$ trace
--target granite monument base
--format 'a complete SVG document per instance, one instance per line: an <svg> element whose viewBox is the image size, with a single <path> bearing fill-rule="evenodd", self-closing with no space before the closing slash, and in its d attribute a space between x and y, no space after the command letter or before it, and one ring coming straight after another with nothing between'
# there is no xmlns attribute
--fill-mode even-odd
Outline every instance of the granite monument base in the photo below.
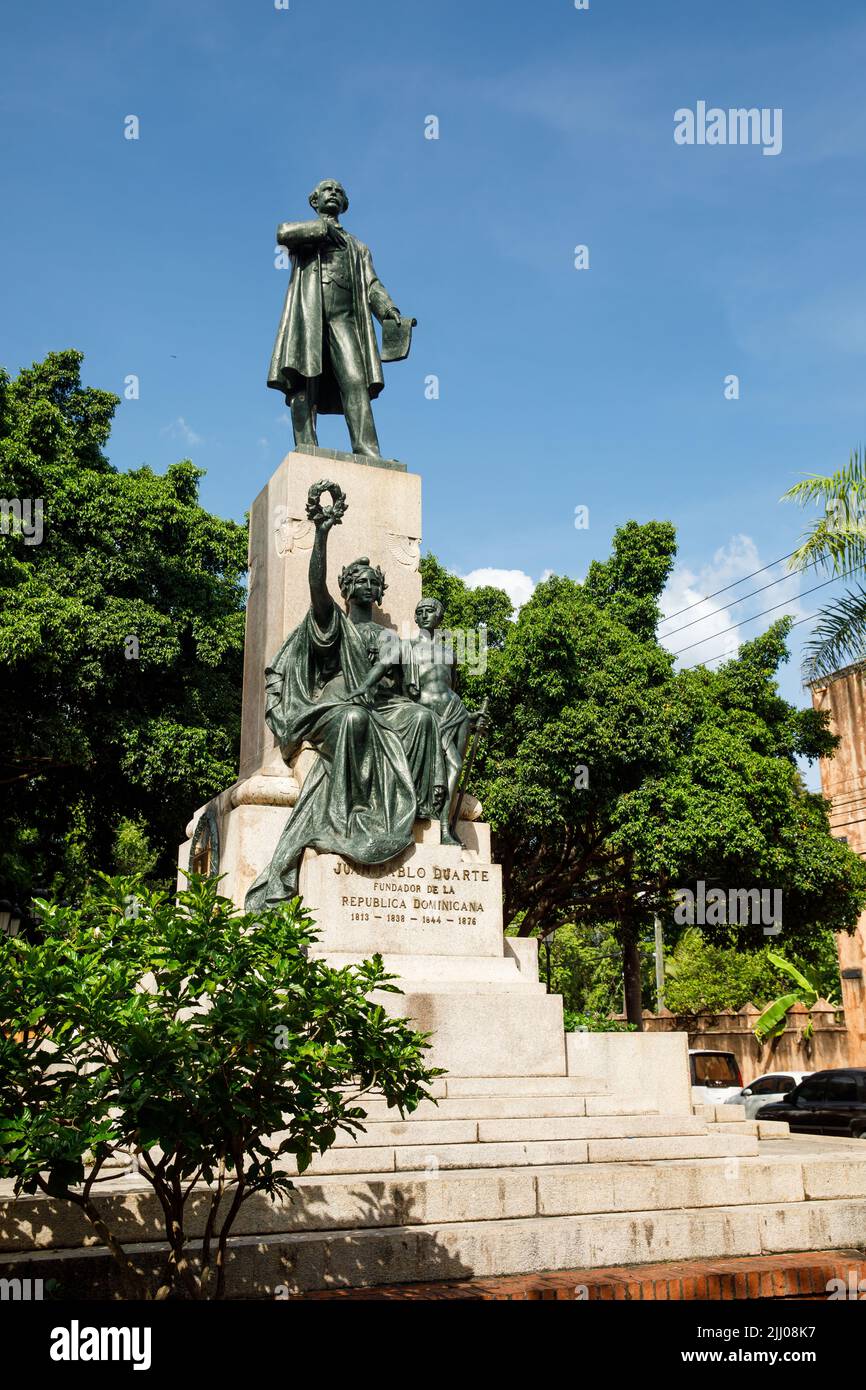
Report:
<svg viewBox="0 0 866 1390"><path fill-rule="evenodd" d="M491 859L489 825L466 819L457 824L462 847L441 845L438 822L416 822L414 842L401 854L377 867L355 864L338 855L305 851L300 874L300 891L320 934L314 954L339 967L357 963L377 952L398 982L401 993L380 992L374 997L392 1014L407 1017L421 1030L432 1034L429 1061L456 1076L501 1077L516 1075L564 1076L566 1064L561 997L547 994L538 977L536 941L503 936L501 870ZM210 814L217 824L222 891L241 908L247 889L269 862L286 821L286 804L297 797L297 785L289 778L249 779L217 797L190 826L190 837L180 849L179 886L189 866L195 828ZM282 797L282 804L262 804L237 798L268 793Z"/></svg>

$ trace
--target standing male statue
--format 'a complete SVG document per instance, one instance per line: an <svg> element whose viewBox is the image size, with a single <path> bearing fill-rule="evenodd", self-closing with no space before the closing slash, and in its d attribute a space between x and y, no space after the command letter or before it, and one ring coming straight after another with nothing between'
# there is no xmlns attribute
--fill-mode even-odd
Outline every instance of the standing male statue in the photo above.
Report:
<svg viewBox="0 0 866 1390"><path fill-rule="evenodd" d="M376 275L369 249L340 226L339 218L348 208L348 198L340 182L328 179L319 183L308 199L317 216L311 221L279 224L276 241L290 251L292 273L268 375L268 385L283 392L290 408L296 449L317 444L316 414L344 414L354 453L379 458L380 450L370 403L383 390L382 360L397 360L407 355L411 320L404 319ZM383 325L383 353L380 359L372 318L373 313ZM395 341L384 346L385 326L389 324L388 337Z"/></svg>

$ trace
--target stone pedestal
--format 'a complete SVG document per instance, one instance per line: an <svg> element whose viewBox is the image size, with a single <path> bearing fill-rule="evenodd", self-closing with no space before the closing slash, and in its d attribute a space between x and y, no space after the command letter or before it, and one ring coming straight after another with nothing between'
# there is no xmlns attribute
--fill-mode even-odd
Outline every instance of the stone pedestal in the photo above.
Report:
<svg viewBox="0 0 866 1390"><path fill-rule="evenodd" d="M401 994L382 993L380 1002L388 1011L411 1018L419 1029L432 1034L431 1063L463 1077L565 1076L566 1065L561 998L547 995L538 979L536 942L506 940L503 935L501 870L491 859L489 827L481 822L478 802L465 798L458 827L462 847L441 845L439 823L417 822L412 845L389 863L369 868L352 864L336 855L306 851L301 868L299 889L321 932L315 953L342 967L379 952L400 983ZM328 534L328 583L335 595L340 568L363 554L384 570L388 585L378 619L407 637L414 629L414 610L421 594L419 562L421 527L420 478L394 463L374 463L320 451L289 454L252 505L250 528L250 585L246 624L241 755L238 781L195 813L179 854L179 884L190 865L192 847L212 843L213 853L205 868L222 876L222 892L242 908L247 890L269 863L316 752L305 748L287 769L264 719L264 670L309 608L308 566L314 531L305 511L309 487L324 477L340 485L349 500L345 520Z"/></svg>
<svg viewBox="0 0 866 1390"><path fill-rule="evenodd" d="M390 1013L410 1018L417 1028L433 1035L428 1061L456 1076L493 1077L521 1075L564 1076L566 1065L561 997L547 994L537 975L537 942L503 937L501 869L491 861L489 825L461 820L458 830L464 847L442 846L438 822L416 822L414 843L396 858L377 866L354 865L337 855L305 851L300 874L300 892L316 923L319 937L313 953L337 967L359 963L378 951L388 971L399 977L400 994L383 992L374 997ZM269 861L289 813L285 807L230 803L235 787L211 804L219 824L224 893L240 905L248 888ZM181 867L186 866L191 840L181 847Z"/></svg>
<svg viewBox="0 0 866 1390"><path fill-rule="evenodd" d="M402 633L414 631L414 609L420 597L421 479L396 463L350 460L351 456L297 453L289 453L253 503L250 516L249 553L249 589L246 619L240 779L262 772L286 772L273 738L264 721L264 670L309 608L308 566L315 528L305 515L309 487L325 477L342 487L349 504L342 524L333 528L328 537L328 576L331 592L338 595L337 580L341 568L364 554L385 572L388 587L376 619Z"/></svg>

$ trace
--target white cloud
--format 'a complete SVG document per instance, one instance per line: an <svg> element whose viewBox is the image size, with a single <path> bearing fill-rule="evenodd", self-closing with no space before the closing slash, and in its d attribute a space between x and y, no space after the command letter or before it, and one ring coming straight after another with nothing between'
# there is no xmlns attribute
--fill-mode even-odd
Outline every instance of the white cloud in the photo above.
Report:
<svg viewBox="0 0 866 1390"><path fill-rule="evenodd" d="M489 585L504 589L516 607L522 606L531 597L537 582L520 569L502 569L490 567L483 567L474 570L461 577L468 587L477 588ZM551 571L547 571L543 577L547 577Z"/></svg>
<svg viewBox="0 0 866 1390"><path fill-rule="evenodd" d="M714 667L719 664L714 658L734 656L740 644L760 634L774 621L788 613L796 618L802 616L798 600L799 577L785 574L783 564L756 575L764 563L752 538L740 533L717 549L710 560L696 572L684 566L676 568L661 597L660 605L665 616L659 627L659 639L670 651L679 653L678 665L691 667L704 661ZM747 625L745 619L766 615Z"/></svg>
<svg viewBox="0 0 866 1390"><path fill-rule="evenodd" d="M183 417L178 417L176 420L162 430L162 434L166 434L173 438L182 438L189 446L196 446L204 443L204 439L192 429Z"/></svg>

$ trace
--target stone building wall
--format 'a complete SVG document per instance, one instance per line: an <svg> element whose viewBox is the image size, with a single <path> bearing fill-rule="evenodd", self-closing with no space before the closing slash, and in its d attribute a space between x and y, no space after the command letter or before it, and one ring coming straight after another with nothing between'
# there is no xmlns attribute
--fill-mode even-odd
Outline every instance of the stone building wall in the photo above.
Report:
<svg viewBox="0 0 866 1390"><path fill-rule="evenodd" d="M830 713L830 728L842 738L834 757L820 761L823 794L832 800L831 822L834 835L845 839L856 853L866 856L866 663L844 669L827 680L812 685L813 707ZM866 1066L866 915L864 911L852 936L840 934L837 939L841 976L841 996L850 1037L850 1065Z"/></svg>

